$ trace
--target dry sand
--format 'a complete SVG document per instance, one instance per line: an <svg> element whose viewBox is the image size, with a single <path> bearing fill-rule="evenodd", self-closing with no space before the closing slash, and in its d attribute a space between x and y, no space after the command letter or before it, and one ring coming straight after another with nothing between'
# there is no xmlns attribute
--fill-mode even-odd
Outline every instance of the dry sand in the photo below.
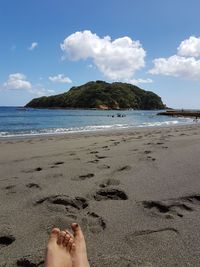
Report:
<svg viewBox="0 0 200 267"><path fill-rule="evenodd" d="M0 266L24 266L28 267L43 266L45 247L49 232L54 225L63 229L68 228L72 222L77 221L81 224L86 236L88 251L91 267L107 267L113 266L120 267L143 266L200 266L200 166L199 162L200 150L200 126L196 125L167 128L162 128L131 130L93 134L77 134L55 137L39 137L30 139L6 140L0 140Z"/></svg>

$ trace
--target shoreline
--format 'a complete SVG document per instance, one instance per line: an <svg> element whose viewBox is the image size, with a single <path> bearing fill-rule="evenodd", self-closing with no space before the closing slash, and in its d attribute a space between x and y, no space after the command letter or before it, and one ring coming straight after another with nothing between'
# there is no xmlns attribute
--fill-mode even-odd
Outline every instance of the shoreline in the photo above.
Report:
<svg viewBox="0 0 200 267"><path fill-rule="evenodd" d="M98 134L122 131L140 130L143 129L159 129L174 127L180 127L185 126L198 125L198 123L193 122L183 123L176 124L166 125L142 126L134 126L120 127L113 129L114 128L109 128L90 130L81 130L64 132L50 133L46 133L26 134L12 135L4 136L0 136L0 141L3 140L9 140L28 139L46 137L55 137L72 135L76 135L81 134L79 135L90 134ZM113 125L108 125L111 126Z"/></svg>

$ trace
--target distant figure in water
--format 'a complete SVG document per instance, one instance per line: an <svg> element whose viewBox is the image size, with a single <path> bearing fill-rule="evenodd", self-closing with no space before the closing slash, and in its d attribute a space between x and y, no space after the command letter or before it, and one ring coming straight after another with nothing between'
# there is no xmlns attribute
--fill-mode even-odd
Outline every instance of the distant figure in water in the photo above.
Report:
<svg viewBox="0 0 200 267"><path fill-rule="evenodd" d="M83 233L80 227L77 223L73 223L71 226L73 233L72 235L68 230L62 231L57 228L53 228L50 235L48 242L45 263L45 267L90 267L87 257L86 245Z"/></svg>

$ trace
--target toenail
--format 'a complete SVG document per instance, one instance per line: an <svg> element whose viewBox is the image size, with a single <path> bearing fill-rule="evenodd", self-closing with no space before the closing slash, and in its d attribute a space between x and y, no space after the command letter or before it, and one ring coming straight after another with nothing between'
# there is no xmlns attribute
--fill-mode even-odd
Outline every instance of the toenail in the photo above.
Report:
<svg viewBox="0 0 200 267"><path fill-rule="evenodd" d="M70 239L70 235L68 234L66 234L66 238L69 240Z"/></svg>

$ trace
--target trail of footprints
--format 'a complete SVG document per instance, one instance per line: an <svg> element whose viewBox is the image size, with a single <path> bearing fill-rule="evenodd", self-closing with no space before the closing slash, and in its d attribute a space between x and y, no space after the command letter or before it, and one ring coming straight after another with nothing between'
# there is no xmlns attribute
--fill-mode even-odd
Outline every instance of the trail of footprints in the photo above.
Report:
<svg viewBox="0 0 200 267"><path fill-rule="evenodd" d="M40 167L37 167L33 169L23 170L24 173L29 173L40 172L44 169L43 168L39 166ZM55 163L51 164L50 168L55 168L59 166L57 165L61 165L65 163L66 162L60 161L56 161L58 162L53 162Z"/></svg>
<svg viewBox="0 0 200 267"><path fill-rule="evenodd" d="M87 225L88 230L94 233L100 232L106 229L106 223L104 219L96 213L90 210L88 201L86 198L78 197L70 197L66 195L55 195L42 198L34 202L35 206L44 205L51 210L51 206L63 206L66 212L66 215L75 219L80 219L84 225ZM174 218L174 216L183 217L185 213L194 211L193 206L200 205L200 194L197 194L179 198L160 201L143 201L142 204L144 208L158 215L164 216L167 218ZM128 198L127 194L123 191L112 186L117 186L121 183L115 179L104 179L99 185L99 189L90 196L94 201L117 200L127 200ZM34 267L41 266L45 263L42 260L36 263L26 258L22 258L16 261L16 266L29 267ZM8 234L0 234L0 249L10 245L15 241L15 236ZM138 231L133 234L133 236L141 236L164 231L171 231L175 233L179 232L173 228L161 228L163 229ZM102 159L108 158L103 155L99 155L99 151L92 151L89 153L94 155L96 158L88 162L93 163L97 163ZM94 177L94 173L87 173L79 176L77 180L84 180ZM22 171L26 173L40 172L44 169L39 166L38 168ZM55 168L65 163L62 161L56 161L49 168ZM131 167L127 165L122 167L117 170L118 172L131 170ZM39 185L34 183L30 183L25 186L31 188L40 189ZM9 185L4 188L12 193L16 185ZM152 152L146 149L144 152L147 156L150 160L152 158L148 155ZM109 140L114 143L110 146L115 146L121 143L114 140ZM109 146L103 146L103 150L109 150ZM164 142L157 142L157 145L164 145ZM73 152L69 155L74 156ZM152 143L148 143L147 145L152 145ZM168 148L163 146L162 148ZM156 160L153 157L152 160Z"/></svg>
<svg viewBox="0 0 200 267"><path fill-rule="evenodd" d="M72 197L65 195L54 195L41 198L34 203L35 206L44 205L51 211L52 207L55 211L57 207L63 207L66 212L65 216L81 221L86 226L88 230L94 233L98 233L106 229L106 222L103 217L90 210L88 199L81 197ZM146 209L153 209L162 214L166 214L169 218L171 214L176 215L180 217L184 215L175 210L178 208L185 211L191 211L194 209L186 204L177 202L180 201L196 203L200 204L200 194L179 199L174 202L174 200L164 201L159 202L153 201L143 201L143 207ZM118 200L127 200L129 196L122 190L115 187L121 183L115 179L105 179L99 184L99 188L92 194L90 194L90 199L95 201ZM42 266L44 262L42 261L36 263L26 258L21 258L16 263L17 266L31 267ZM11 244L15 241L15 237L11 235L0 235L0 249ZM178 230L171 228L165 228L167 229L150 230L146 230L134 233L135 236L149 234L157 232L168 231L176 232ZM90 154L92 154L96 157L89 163L98 163L102 159L108 158L107 156L99 155L99 151L91 151ZM87 174L83 174L75 178L74 180L81 180L90 179L95 176L92 172ZM117 172L128 171L132 168L128 165L125 165L116 170ZM41 172L44 168L38 167L34 169L23 171L26 173ZM29 183L25 187L35 189L41 189L39 185L35 183ZM56 161L49 168L55 168L65 163L62 161ZM9 190L14 189L15 185L10 185L4 189ZM121 142L117 142L114 140L109 140L112 141L114 146L118 145ZM148 155L152 152L147 149L144 153ZM104 150L109 150L108 146L103 146ZM108 170L110 166L104 164ZM72 157L75 153L71 153ZM62 211L58 208L57 211Z"/></svg>

